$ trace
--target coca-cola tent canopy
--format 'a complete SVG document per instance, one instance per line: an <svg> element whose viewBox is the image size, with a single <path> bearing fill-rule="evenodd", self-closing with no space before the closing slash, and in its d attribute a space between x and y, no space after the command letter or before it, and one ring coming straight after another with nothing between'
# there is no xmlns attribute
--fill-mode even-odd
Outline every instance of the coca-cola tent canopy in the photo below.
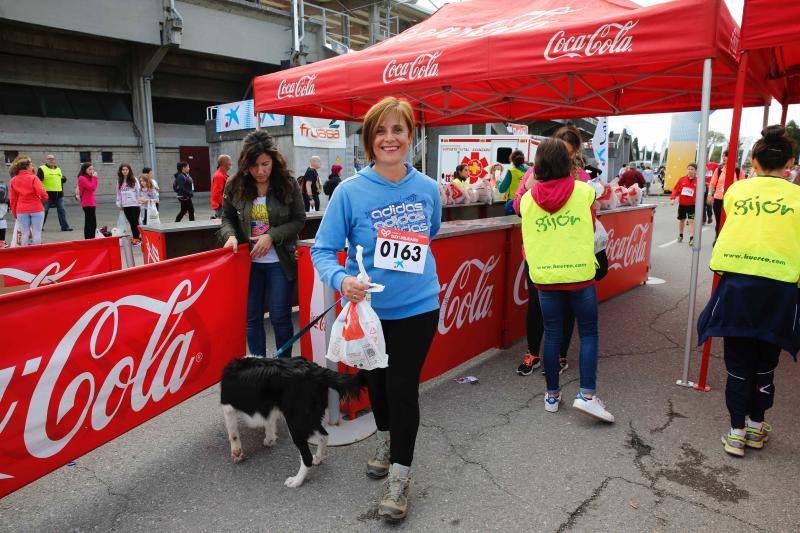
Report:
<svg viewBox="0 0 800 533"><path fill-rule="evenodd" d="M746 51L764 50L769 69L770 86L774 97L784 105L800 103L800 0L746 0L744 5L740 49Z"/></svg>
<svg viewBox="0 0 800 533"><path fill-rule="evenodd" d="M732 107L734 93L738 28L722 0L679 0L646 8L627 0L476 0L444 6L428 19L393 38L359 51L254 79L255 111L359 121L372 104L386 95L404 96L413 104L421 122L432 127L438 125L682 111L700 109L703 60L713 58L712 108ZM763 105L770 95L760 72L750 74L745 105Z"/></svg>

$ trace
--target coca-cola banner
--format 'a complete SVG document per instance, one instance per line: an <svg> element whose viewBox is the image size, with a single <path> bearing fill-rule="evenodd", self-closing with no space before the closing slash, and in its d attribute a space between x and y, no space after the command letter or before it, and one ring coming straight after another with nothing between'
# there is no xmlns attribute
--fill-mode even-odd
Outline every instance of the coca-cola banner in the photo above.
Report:
<svg viewBox="0 0 800 533"><path fill-rule="evenodd" d="M4 286L9 287L27 285L33 288L43 285L71 280L122 269L119 238L98 238L94 239L31 246L0 249L0 277Z"/></svg>
<svg viewBox="0 0 800 533"><path fill-rule="evenodd" d="M161 261L166 258L166 248L165 233L147 230L141 230L141 248L144 264L156 263Z"/></svg>
<svg viewBox="0 0 800 533"><path fill-rule="evenodd" d="M598 299L602 301L631 289L646 282L650 266L650 256L653 226L654 208L633 209L606 215L600 214L599 217L608 233L608 241L606 249L609 266L607 275L598 285Z"/></svg>
<svg viewBox="0 0 800 533"><path fill-rule="evenodd" d="M422 372L421 380L427 380L444 372L501 343L506 275L506 251L508 229L497 230L454 237L437 238L432 242L431 249L436 259L440 288L440 315L437 333Z"/></svg>
<svg viewBox="0 0 800 533"><path fill-rule="evenodd" d="M237 253L217 250L64 283L0 296L0 313L6 333L0 357L0 497L7 494L124 433L217 382L227 361L245 354L245 323L249 259L245 246ZM43 309L50 319L42 320Z"/></svg>

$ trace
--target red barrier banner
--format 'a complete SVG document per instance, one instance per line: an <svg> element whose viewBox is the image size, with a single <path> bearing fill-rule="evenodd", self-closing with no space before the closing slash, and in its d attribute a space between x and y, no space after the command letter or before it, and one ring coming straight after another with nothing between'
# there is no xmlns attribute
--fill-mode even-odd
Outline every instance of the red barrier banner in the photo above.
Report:
<svg viewBox="0 0 800 533"><path fill-rule="evenodd" d="M77 279L113 271L121 269L120 239L110 237L22 247L0 249L0 276L5 287L28 285L33 288L43 285Z"/></svg>
<svg viewBox="0 0 800 533"><path fill-rule="evenodd" d="M529 297L522 248L522 239L521 226L517 226L508 231L509 247L507 257L505 311L502 342L501 346L508 346L526 335L526 324L527 308Z"/></svg>
<svg viewBox="0 0 800 533"><path fill-rule="evenodd" d="M161 261L166 258L166 246L164 234L160 232L141 230L141 248L143 256L143 260L144 264L156 263Z"/></svg>
<svg viewBox="0 0 800 533"><path fill-rule="evenodd" d="M238 253L217 250L115 272L0 296L0 313L6 334L0 356L0 498L124 433L218 382L226 362L245 353L246 298L250 260L245 244ZM56 319L41 320L43 310Z"/></svg>
<svg viewBox="0 0 800 533"><path fill-rule="evenodd" d="M440 288L440 315L437 333L422 371L421 382L437 376L492 347L499 346L501 342L505 293L507 230L499 230L433 240L431 247L436 259Z"/></svg>
<svg viewBox="0 0 800 533"><path fill-rule="evenodd" d="M653 229L654 209L635 209L604 215L600 213L599 218L608 233L609 238L606 249L609 266L607 275L597 286L599 300L602 301L622 293L647 281L650 265L650 257Z"/></svg>

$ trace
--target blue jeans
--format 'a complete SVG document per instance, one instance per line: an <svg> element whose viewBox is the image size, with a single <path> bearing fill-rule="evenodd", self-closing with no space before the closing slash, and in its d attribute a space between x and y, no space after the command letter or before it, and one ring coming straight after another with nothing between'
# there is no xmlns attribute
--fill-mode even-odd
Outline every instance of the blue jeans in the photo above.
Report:
<svg viewBox="0 0 800 533"><path fill-rule="evenodd" d="M44 217L44 212L37 212L35 213L18 213L17 220L22 235L20 245L24 246L41 244L42 238L42 229Z"/></svg>
<svg viewBox="0 0 800 533"><path fill-rule="evenodd" d="M567 306L571 307L577 321L580 340L579 366L580 370L580 392L594 394L596 387L596 377L599 339L598 334L598 306L596 288L592 286L570 291L555 291L543 290L539 291L539 299L542 312L545 332L544 339L544 365L548 392L554 393L560 390L559 381L559 357L563 328L563 317Z"/></svg>
<svg viewBox="0 0 800 533"><path fill-rule="evenodd" d="M69 229L69 226L66 218L66 214L64 206L64 200L63 195L56 198L59 192L48 191L49 200L42 202L45 209L44 214L44 223L46 223L48 212L49 214L49 208L54 207L57 209L59 223L62 231Z"/></svg>
<svg viewBox="0 0 800 533"><path fill-rule="evenodd" d="M268 292L268 305L271 323L274 331L276 348L283 346L293 335L293 326L291 314L292 294L292 284L283 271L280 263L262 263L252 262L251 266L248 293L247 316L247 327L246 331L248 348L250 355L266 357L266 335L264 325L264 308L265 292ZM283 357L291 357L291 348L282 354Z"/></svg>

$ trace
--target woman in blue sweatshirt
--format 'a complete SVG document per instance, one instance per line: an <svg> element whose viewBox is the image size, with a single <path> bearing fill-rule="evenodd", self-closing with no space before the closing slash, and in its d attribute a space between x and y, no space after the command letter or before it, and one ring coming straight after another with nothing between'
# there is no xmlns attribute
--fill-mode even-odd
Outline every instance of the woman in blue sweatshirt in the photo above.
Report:
<svg viewBox="0 0 800 533"><path fill-rule="evenodd" d="M368 287L357 280L356 245L364 246L364 264L372 282L385 285L385 291L371 295L371 304L381 320L390 362L387 368L370 371L367 378L370 399L378 430L378 448L367 464L367 476L378 479L389 476L386 491L379 507L379 514L391 520L402 520L407 514L410 469L419 422L418 388L420 373L438 325L440 288L434 259L428 245L439 229L441 220L441 204L437 183L405 163L414 128L413 110L408 102L389 97L374 105L365 116L362 130L365 153L372 164L341 183L334 192L316 236L316 241L311 253L314 265L324 283L339 291L351 302L363 301ZM336 254L348 245L348 256L345 267L339 265Z"/></svg>

